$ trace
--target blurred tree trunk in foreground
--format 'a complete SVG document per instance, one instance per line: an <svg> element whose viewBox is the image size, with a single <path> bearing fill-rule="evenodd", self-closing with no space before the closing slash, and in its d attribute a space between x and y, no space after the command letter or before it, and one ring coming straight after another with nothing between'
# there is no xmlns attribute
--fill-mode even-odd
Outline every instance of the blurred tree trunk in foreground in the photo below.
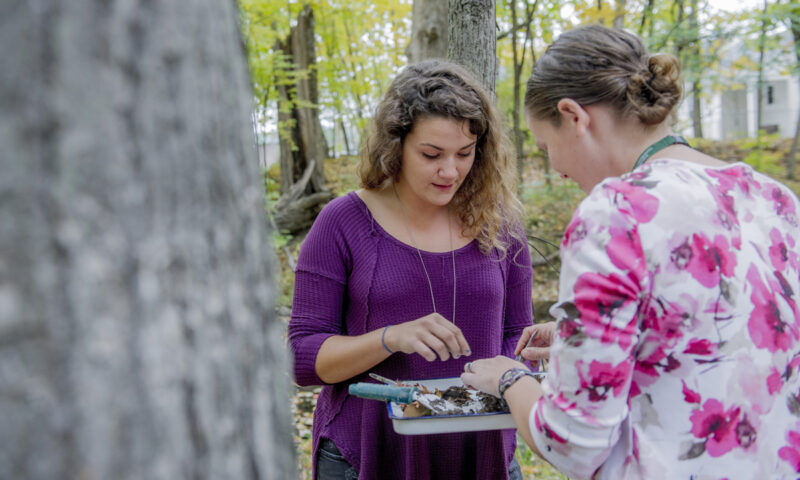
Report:
<svg viewBox="0 0 800 480"><path fill-rule="evenodd" d="M313 9L306 4L298 15L296 25L292 27L288 37L277 46L292 69L304 73L294 75L289 81L278 81L280 140L281 196L274 207L274 219L278 228L294 233L309 227L326 203L334 197L325 185L324 162L327 156L327 147L319 119L317 78L315 65L316 57Z"/></svg>
<svg viewBox="0 0 800 480"><path fill-rule="evenodd" d="M439 58L443 59L447 57L448 41L448 0L413 0L411 39L405 51L407 57L410 64L417 63L426 59Z"/></svg>
<svg viewBox="0 0 800 480"><path fill-rule="evenodd" d="M126 2L14 0L0 8L0 43L6 47L0 62L0 142L2 157L0 185L0 479L296 479L290 420L287 363L281 327L274 316L274 269L250 124L251 98L235 2L144 0Z"/></svg>

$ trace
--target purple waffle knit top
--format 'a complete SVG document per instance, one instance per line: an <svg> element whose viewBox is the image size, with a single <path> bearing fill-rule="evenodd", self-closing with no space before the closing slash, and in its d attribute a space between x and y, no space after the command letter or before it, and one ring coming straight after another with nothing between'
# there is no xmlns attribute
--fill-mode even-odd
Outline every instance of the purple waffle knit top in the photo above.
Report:
<svg viewBox="0 0 800 480"><path fill-rule="evenodd" d="M358 335L425 316L433 311L429 287L416 249L389 235L372 217L366 205L354 191L330 202L319 215L301 248L297 264L292 314L288 334L294 361L295 380L299 386L323 385L314 414L313 436L314 466L320 438L330 438L359 473L359 479L505 479L516 447L516 435L513 429L476 432L422 435L401 435L395 433L384 402L349 396L348 384L372 380L364 373L339 384L324 384L315 371L316 356L322 343L332 335ZM370 370L388 378L404 380L454 377L461 374L467 361L503 354L511 357L522 329L532 323L531 287L532 272L527 244L513 243L502 261L496 251L488 256L481 253L476 240L455 251L457 288L456 325L462 330L472 350L471 357L429 362L417 354L396 353ZM422 255L431 281L438 311L446 318L452 319L453 299L453 278L451 252L435 253L422 251Z"/></svg>

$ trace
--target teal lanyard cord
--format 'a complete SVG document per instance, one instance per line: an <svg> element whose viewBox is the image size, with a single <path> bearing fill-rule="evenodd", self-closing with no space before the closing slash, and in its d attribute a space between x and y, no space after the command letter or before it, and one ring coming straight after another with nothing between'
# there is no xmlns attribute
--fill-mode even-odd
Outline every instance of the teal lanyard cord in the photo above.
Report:
<svg viewBox="0 0 800 480"><path fill-rule="evenodd" d="M671 134L659 140L646 148L638 158L633 167L632 170L634 170L644 163L653 155L657 152L671 145L676 144L689 145L685 138L676 134Z"/></svg>

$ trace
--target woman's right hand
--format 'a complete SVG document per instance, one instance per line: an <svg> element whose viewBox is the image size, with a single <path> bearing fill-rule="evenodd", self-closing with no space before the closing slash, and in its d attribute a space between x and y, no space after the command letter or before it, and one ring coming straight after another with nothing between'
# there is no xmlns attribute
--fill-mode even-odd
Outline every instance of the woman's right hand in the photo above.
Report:
<svg viewBox="0 0 800 480"><path fill-rule="evenodd" d="M523 359L532 361L545 360L549 359L550 347L555 334L556 322L552 321L526 327L523 331L521 336L515 349L515 355L522 353ZM527 342L535 332L535 336L530 345L526 346Z"/></svg>
<svg viewBox="0 0 800 480"><path fill-rule="evenodd" d="M441 315L435 312L418 319L391 326L385 331L384 342L391 351L409 354L417 353L428 361L434 361L438 357L443 361L448 360L451 356L456 359L463 355L470 356L471 352L468 342L459 328Z"/></svg>

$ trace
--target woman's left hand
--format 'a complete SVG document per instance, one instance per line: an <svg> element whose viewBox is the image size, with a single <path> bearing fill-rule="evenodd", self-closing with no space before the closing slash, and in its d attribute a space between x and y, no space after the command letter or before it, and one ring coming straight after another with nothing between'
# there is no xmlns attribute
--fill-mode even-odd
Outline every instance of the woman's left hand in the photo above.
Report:
<svg viewBox="0 0 800 480"><path fill-rule="evenodd" d="M500 378L504 372L512 368L517 368L528 369L525 365L503 355L499 355L493 358L481 359L466 363L465 366L465 372L461 374L461 381L467 386L490 394L495 396L499 396L498 390Z"/></svg>

